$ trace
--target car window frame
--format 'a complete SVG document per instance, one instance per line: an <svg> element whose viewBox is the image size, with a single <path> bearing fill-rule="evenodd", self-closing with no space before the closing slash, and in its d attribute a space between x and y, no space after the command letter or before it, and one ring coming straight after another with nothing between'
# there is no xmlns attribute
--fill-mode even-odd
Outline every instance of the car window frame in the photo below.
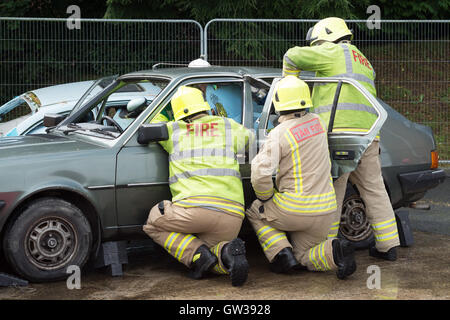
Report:
<svg viewBox="0 0 450 320"><path fill-rule="evenodd" d="M345 131L333 132L331 127L330 129L327 124L328 135L333 136L345 135L364 136L368 137L373 135L373 139L387 118L387 113L385 110L375 97L369 92L358 82L352 79L336 77L324 77L320 78L301 78L307 83L315 83L319 82L326 83L339 83L352 85L354 87L371 103L378 115L377 119L367 133L352 131ZM262 112L260 118L264 117L264 125L261 129L261 121L258 127L258 131L263 128L264 131L264 138L268 136L267 128L270 112L273 104L271 99L274 93L273 93L276 83L281 80L281 77L276 77L273 81L270 89L267 95L266 101ZM338 108L337 106L333 106L332 112L335 113Z"/></svg>
<svg viewBox="0 0 450 320"><path fill-rule="evenodd" d="M179 87L184 86L196 85L201 84L210 84L232 82L240 82L242 85L242 104L241 125L245 123L246 103L246 94L245 82L243 78L227 77L222 76L220 77L215 77L188 79L180 82L171 92L166 95L161 103L155 108L156 112L151 114L145 119L143 123L147 123L159 115L162 111L170 102L174 94L175 94Z"/></svg>
<svg viewBox="0 0 450 320"><path fill-rule="evenodd" d="M128 77L119 77L90 99L74 113L70 115L54 128L51 132L63 135L63 132L59 129L72 122L72 120L82 115L86 110L96 106L112 94L127 84L125 82L138 82L146 80L152 80L167 81L166 86L159 92L155 98L140 115L136 118L134 122L129 126L117 137L112 139L83 134L79 134L76 136L83 140L85 139L89 141L112 147L116 145L124 146L135 133L145 118L145 114L153 113L154 105L159 103L173 84L173 79L167 76L155 75L148 75L150 76L140 75L142 76ZM134 123L139 123L139 125L134 129ZM131 130L132 134L128 134ZM98 111L96 117L98 118Z"/></svg>

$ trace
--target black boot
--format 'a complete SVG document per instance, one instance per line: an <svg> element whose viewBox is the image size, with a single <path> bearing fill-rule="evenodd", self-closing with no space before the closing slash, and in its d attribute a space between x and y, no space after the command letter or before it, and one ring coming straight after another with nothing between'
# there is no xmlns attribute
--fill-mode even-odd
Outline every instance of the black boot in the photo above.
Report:
<svg viewBox="0 0 450 320"><path fill-rule="evenodd" d="M376 249L375 245L369 248L369 254L370 256L386 260L391 261L396 261L397 258L396 247L394 247L390 249L386 252L381 252Z"/></svg>
<svg viewBox="0 0 450 320"><path fill-rule="evenodd" d="M232 286L240 286L244 284L247 279L249 267L248 262L245 255L245 242L238 238L235 238L224 246L221 251L221 258L223 263L227 269L230 275Z"/></svg>
<svg viewBox="0 0 450 320"><path fill-rule="evenodd" d="M203 277L204 273L211 269L214 265L218 263L217 257L210 251L206 245L201 245L197 250L194 255L195 260L191 265L191 270L189 276L194 279L200 279Z"/></svg>
<svg viewBox="0 0 450 320"><path fill-rule="evenodd" d="M292 248L288 247L286 247L281 250L275 257L273 261L270 265L270 270L275 273L287 273L292 270L294 269L298 269L300 266L299 262L296 259L292 251Z"/></svg>
<svg viewBox="0 0 450 320"><path fill-rule="evenodd" d="M338 239L334 239L332 243L333 256L334 262L338 268L336 274L339 279L344 279L348 276L352 274L356 271L356 263L354 257L354 248L349 241L345 240Z"/></svg>

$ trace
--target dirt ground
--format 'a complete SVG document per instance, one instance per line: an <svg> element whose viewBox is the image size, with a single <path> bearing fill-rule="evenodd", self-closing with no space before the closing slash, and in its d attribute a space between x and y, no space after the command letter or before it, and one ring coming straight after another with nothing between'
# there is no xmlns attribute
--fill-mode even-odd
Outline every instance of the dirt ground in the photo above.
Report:
<svg viewBox="0 0 450 320"><path fill-rule="evenodd" d="M212 276L199 281L187 278L187 268L171 257L159 247L144 247L133 244L134 248L129 250L129 263L125 267L123 277L111 277L106 271L87 269L81 276L81 289L68 290L65 281L43 284L31 284L27 287L0 288L0 299L63 299L72 300L76 299L97 300L111 299L192 300L249 300L348 299L363 299L371 300L394 299L404 300L429 299L450 300L450 170L447 170L447 180L437 188L430 190L419 203L432 205L431 210L409 210L409 217L414 234L414 246L407 248L398 248L398 259L394 262L378 260L369 256L367 250L356 251L357 271L346 280L338 280L333 272L324 273L303 271L290 275L282 275L271 273L268 268L268 264L254 234L249 234L245 238L250 269L249 278L243 287L232 287L227 276ZM373 273L368 273L374 264L380 268L381 282L381 289L369 289L366 284Z"/></svg>
<svg viewBox="0 0 450 320"><path fill-rule="evenodd" d="M212 276L202 280L192 280L186 277L187 269L165 253L158 249L137 249L130 252L129 263L125 269L123 277L112 277L105 272L97 270L87 270L81 277L81 289L68 290L65 281L48 284L32 284L24 288L0 288L0 299L150 299L225 300L254 299L260 300L323 299L450 299L450 236L420 232L414 232L414 247L398 249L398 260L394 262L381 261L368 256L367 250L356 251L356 258L358 267L356 272L346 280L338 280L333 272L324 273L303 271L290 275L282 275L271 273L268 269L268 264L255 238L251 236L247 239L248 259L251 267L248 280L243 287L232 287L227 276ZM372 265L379 266L381 277L381 289L369 289L366 284L370 275L367 268Z"/></svg>

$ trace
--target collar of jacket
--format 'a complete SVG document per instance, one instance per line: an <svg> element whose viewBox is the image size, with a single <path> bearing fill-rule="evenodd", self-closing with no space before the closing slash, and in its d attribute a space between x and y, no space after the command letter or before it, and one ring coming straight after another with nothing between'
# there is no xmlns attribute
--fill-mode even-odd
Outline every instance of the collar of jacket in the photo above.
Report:
<svg viewBox="0 0 450 320"><path fill-rule="evenodd" d="M191 117L190 118L185 120L185 122L191 122L195 120L199 119L205 116L209 116L208 115L207 113L202 113L204 112L200 113Z"/></svg>
<svg viewBox="0 0 450 320"><path fill-rule="evenodd" d="M280 116L278 120L279 123L281 123L285 121L297 118L300 118L306 115L307 113L307 111L303 110L301 111L285 115Z"/></svg>

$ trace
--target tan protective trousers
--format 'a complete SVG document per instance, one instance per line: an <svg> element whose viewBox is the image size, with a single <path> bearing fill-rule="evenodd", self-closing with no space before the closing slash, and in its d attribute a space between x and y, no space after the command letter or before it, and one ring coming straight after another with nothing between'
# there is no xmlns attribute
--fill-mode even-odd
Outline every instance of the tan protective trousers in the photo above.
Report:
<svg viewBox="0 0 450 320"><path fill-rule="evenodd" d="M224 265L221 259L221 251L224 245L238 236L242 223L242 218L222 211L198 207L190 207L188 208L175 205L170 201L166 200L164 203L164 214L161 213L157 205L151 209L147 222L143 227L144 232L176 259L188 267L190 267L195 253L201 245L205 245L217 256L219 263L213 267L213 271L220 274L228 274L227 270Z"/></svg>
<svg viewBox="0 0 450 320"><path fill-rule="evenodd" d="M328 235L329 239L337 236L348 179L351 183L355 184L365 205L367 217L375 236L377 250L381 252L386 252L391 248L400 245L395 216L393 209L382 178L379 151L379 141L373 141L361 158L360 163L355 171L343 175L337 179L334 184L338 209L334 214L333 224Z"/></svg>
<svg viewBox="0 0 450 320"><path fill-rule="evenodd" d="M327 239L327 235L334 217L333 213L314 216L298 215L294 213L285 213L271 199L263 203L261 200L255 200L252 205L245 213L248 218L255 231L261 246L269 262L273 262L276 255L284 248L291 247L297 260L311 271L319 271L336 270L337 266L335 265L332 250L332 239Z"/></svg>

